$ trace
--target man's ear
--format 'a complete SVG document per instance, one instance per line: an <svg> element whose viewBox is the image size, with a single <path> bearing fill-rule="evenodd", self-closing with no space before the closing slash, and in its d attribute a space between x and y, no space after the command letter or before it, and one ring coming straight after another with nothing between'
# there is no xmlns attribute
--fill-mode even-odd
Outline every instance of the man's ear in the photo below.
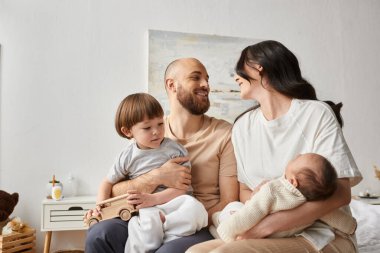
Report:
<svg viewBox="0 0 380 253"><path fill-rule="evenodd" d="M174 79L170 78L166 79L165 83L166 89L171 91L176 92L176 88L175 86Z"/></svg>
<svg viewBox="0 0 380 253"><path fill-rule="evenodd" d="M131 138L133 137L132 132L128 129L126 127L122 127L121 130L121 131L126 137Z"/></svg>

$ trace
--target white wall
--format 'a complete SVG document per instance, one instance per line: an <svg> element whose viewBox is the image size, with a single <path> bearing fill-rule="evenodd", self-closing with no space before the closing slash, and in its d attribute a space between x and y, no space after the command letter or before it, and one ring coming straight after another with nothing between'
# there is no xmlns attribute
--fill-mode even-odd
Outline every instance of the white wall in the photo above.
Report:
<svg viewBox="0 0 380 253"><path fill-rule="evenodd" d="M380 137L378 133L380 124L379 87L380 31L380 0L286 0L259 1L255 0L149 0L132 1L128 0L0 0L1 87L0 141L0 188L9 192L20 192L20 201L14 213L36 228L40 226L40 203L45 194L45 184L54 173L60 179L65 179L71 171L80 181L80 194L95 194L100 181L124 142L115 132L113 126L113 117L119 101L129 93L147 90L147 30L151 29L280 40L291 49L299 58L304 75L314 84L320 97L344 102L343 113L346 125L344 131L348 143L365 178L361 184L353 189L356 193L367 188L380 192L380 182L376 180L371 167L373 163L380 165ZM54 235L51 249L81 246L85 234L61 232ZM43 234L38 233L38 252L42 250Z"/></svg>

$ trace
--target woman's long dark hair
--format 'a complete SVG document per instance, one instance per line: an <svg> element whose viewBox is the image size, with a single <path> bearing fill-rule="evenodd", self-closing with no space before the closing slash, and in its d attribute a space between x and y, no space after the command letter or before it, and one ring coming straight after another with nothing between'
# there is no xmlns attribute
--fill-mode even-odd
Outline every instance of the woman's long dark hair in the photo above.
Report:
<svg viewBox="0 0 380 253"><path fill-rule="evenodd" d="M280 93L288 97L299 99L318 100L316 94L314 87L302 77L298 61L295 55L283 45L276 41L268 40L247 47L243 50L235 68L236 73L240 76L249 81L253 80L252 79L245 70L245 65L255 69L254 64L260 65L264 69L259 73L266 75L272 88ZM332 108L341 127L343 127L343 120L340 113L342 103L335 104L331 101L324 101ZM240 114L235 121L245 113L258 107L259 106L255 106Z"/></svg>

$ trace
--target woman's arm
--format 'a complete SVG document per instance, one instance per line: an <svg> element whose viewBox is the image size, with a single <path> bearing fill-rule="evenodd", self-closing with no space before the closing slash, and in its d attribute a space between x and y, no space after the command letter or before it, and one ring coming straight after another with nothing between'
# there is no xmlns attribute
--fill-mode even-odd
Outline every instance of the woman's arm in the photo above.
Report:
<svg viewBox="0 0 380 253"><path fill-rule="evenodd" d="M131 190L136 190L140 192L148 193L152 193L159 185L165 185L165 186L182 190L187 190L191 182L191 176L190 169L180 164L189 160L187 157L177 157L168 161L159 168L153 170L134 179L122 181L116 184L112 188L112 196L118 196L126 193Z"/></svg>
<svg viewBox="0 0 380 253"><path fill-rule="evenodd" d="M313 223L318 219L328 213L338 208L349 204L351 200L351 192L349 179L345 178L338 179L338 187L334 194L328 199L321 201L310 201L296 208L271 214L265 218L258 224L248 231L243 235L238 238L240 239L264 238L274 233L289 230L298 227Z"/></svg>
<svg viewBox="0 0 380 253"><path fill-rule="evenodd" d="M220 211L229 203L238 200L239 193L239 189L238 182L236 176L220 176L219 179L220 198L219 202L208 210L209 221L209 225L212 224L212 219L211 221L212 214L218 211Z"/></svg>

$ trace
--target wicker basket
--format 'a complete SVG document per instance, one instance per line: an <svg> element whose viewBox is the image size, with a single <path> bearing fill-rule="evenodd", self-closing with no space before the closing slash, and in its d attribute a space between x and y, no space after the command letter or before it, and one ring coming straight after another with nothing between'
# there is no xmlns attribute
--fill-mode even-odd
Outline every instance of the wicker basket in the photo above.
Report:
<svg viewBox="0 0 380 253"><path fill-rule="evenodd" d="M13 253L17 252L30 253L34 253L35 251L35 229L28 228L28 229L21 233L15 232L11 234L3 236L0 235L0 253Z"/></svg>

